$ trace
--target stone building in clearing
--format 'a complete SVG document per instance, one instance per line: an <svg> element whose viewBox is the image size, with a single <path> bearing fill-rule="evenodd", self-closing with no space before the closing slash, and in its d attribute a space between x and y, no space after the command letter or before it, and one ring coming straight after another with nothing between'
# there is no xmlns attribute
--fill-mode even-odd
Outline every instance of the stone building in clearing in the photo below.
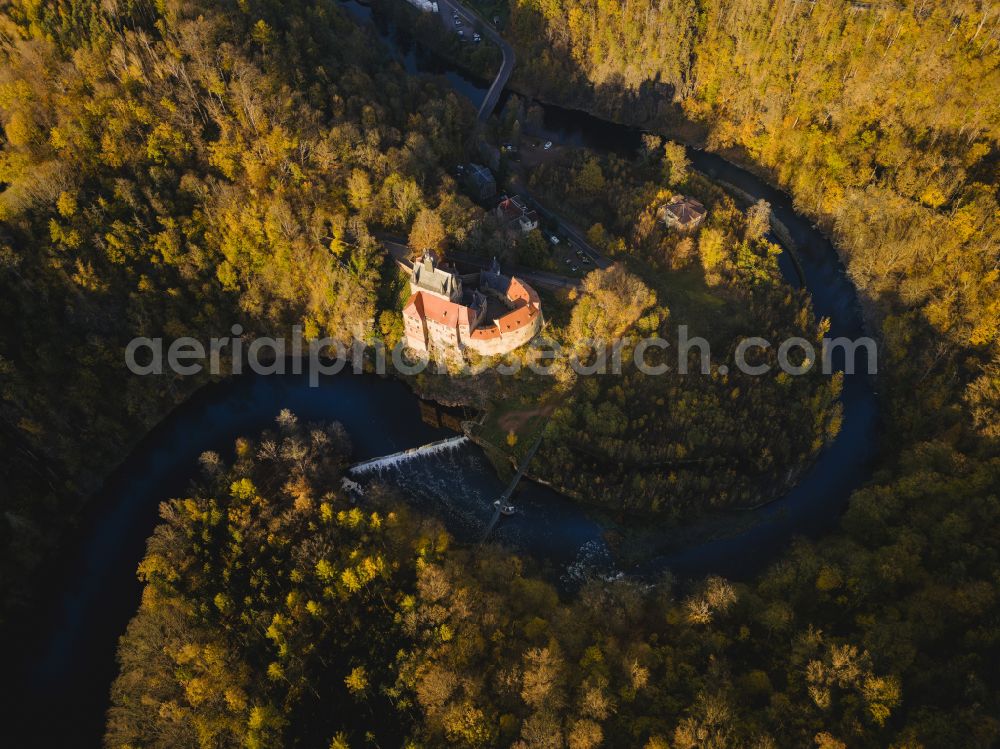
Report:
<svg viewBox="0 0 1000 749"><path fill-rule="evenodd" d="M478 274L478 288L463 288L462 280L455 272L439 267L433 253L426 253L414 266L411 275L411 295L403 309L404 333L407 346L417 352L446 355L461 355L466 349L485 356L507 353L525 344L535 336L541 328L543 320L539 298L535 290L522 280L501 274L498 263Z"/></svg>
<svg viewBox="0 0 1000 749"><path fill-rule="evenodd" d="M678 194L672 197L668 203L660 208L658 215L668 227L672 227L681 231L690 231L698 227L703 221L707 213L705 206L700 201Z"/></svg>

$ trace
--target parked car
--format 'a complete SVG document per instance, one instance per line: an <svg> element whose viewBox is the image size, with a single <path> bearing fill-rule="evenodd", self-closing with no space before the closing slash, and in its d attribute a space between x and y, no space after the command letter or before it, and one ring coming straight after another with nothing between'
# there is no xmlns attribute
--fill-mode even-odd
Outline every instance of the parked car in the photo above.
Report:
<svg viewBox="0 0 1000 749"><path fill-rule="evenodd" d="M478 33L474 33L473 37L473 41L476 43L480 43L481 41L481 35Z"/></svg>
<svg viewBox="0 0 1000 749"><path fill-rule="evenodd" d="M550 150L551 149L553 145L552 141L546 141L543 147L545 151L546 150Z"/></svg>
<svg viewBox="0 0 1000 749"><path fill-rule="evenodd" d="M559 238L554 234L550 234L548 238L550 242L554 245L558 245L560 242Z"/></svg>
<svg viewBox="0 0 1000 749"><path fill-rule="evenodd" d="M460 27L462 26L462 22L460 18L456 16L454 19L454 23L456 27Z"/></svg>
<svg viewBox="0 0 1000 749"><path fill-rule="evenodd" d="M587 256L583 256L582 259L582 263L585 264L590 264L591 262L590 258Z"/></svg>
<svg viewBox="0 0 1000 749"><path fill-rule="evenodd" d="M578 271L578 266L574 264L571 266L571 270L574 272Z"/></svg>
<svg viewBox="0 0 1000 749"><path fill-rule="evenodd" d="M566 265L570 265L571 262L569 258L564 258L564 262Z"/></svg>

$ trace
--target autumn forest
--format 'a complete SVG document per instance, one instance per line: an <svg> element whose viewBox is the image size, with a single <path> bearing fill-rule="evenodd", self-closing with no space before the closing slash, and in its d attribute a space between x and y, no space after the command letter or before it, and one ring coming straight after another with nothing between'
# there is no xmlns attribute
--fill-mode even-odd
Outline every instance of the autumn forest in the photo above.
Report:
<svg viewBox="0 0 1000 749"><path fill-rule="evenodd" d="M707 749L992 747L1000 743L1000 152L1000 6L987 0L626 0L469 0L482 41L457 36L459 13L425 13L399 0L346 4L337 0L11 0L0 7L0 622L9 696L2 701L11 746L193 747ZM141 597L108 632L107 679L79 701L32 691L32 677L48 668L37 645L60 610L60 578L81 538L97 535L108 489L177 409L228 381L210 373L137 377L122 362L135 336L279 335L402 346L410 262L426 249L484 266L494 258L539 284L545 339L572 351L582 339L630 340L690 326L728 356L744 336L798 337L820 348L832 322L817 306L790 237L767 203L695 167L692 148L712 153L786 194L797 217L828 241L858 302L853 313L879 346L879 374L870 380L872 453L831 522L759 553L767 564L742 576L629 573L670 543L697 543L691 528L735 526L792 490L843 433L845 373L751 377L714 366L703 376L533 374L499 377L485 364L470 377L453 364L403 381L437 428L462 431L500 486L528 459L527 477L601 526L618 571L566 581L548 560L503 543L472 540L390 481L353 482L367 436L274 402L263 421L175 472L185 488L157 497L158 513L126 575ZM407 73L408 60L378 40L388 27L469 80L496 76L502 56L487 29L510 44L518 60L500 107L487 119L442 76ZM545 106L580 112L643 135L630 152L548 140ZM469 184L463 165L492 158L499 191L528 194L543 214L539 228L515 232ZM664 221L662 207L680 194L707 208L703 223L685 232ZM503 359L528 362L528 348Z"/></svg>

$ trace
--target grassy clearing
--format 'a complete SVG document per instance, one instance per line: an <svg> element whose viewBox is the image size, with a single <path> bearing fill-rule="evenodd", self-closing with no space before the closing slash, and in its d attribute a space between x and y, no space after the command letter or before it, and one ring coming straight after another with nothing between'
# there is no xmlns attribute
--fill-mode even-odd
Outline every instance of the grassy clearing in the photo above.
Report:
<svg viewBox="0 0 1000 749"><path fill-rule="evenodd" d="M690 336L699 335L704 337L714 344L722 345L747 327L750 322L744 305L707 285L700 269L696 268L668 271L654 269L639 259L632 257L620 259L627 267L655 291L660 302L666 305L670 311L669 325L672 332L680 325L688 325Z"/></svg>
<svg viewBox="0 0 1000 749"><path fill-rule="evenodd" d="M543 383L533 386L529 385L523 395L495 402L486 414L482 422L474 428L473 433L477 440L489 444L498 451L515 460L519 459L544 429L554 406L553 392L537 386ZM509 439L512 434L515 439L512 445Z"/></svg>

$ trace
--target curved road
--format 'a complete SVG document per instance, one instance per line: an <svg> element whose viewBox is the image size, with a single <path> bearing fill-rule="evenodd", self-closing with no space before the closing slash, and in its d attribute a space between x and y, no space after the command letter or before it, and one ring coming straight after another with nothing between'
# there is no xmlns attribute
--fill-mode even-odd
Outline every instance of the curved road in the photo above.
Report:
<svg viewBox="0 0 1000 749"><path fill-rule="evenodd" d="M594 264L596 268L605 269L611 266L613 262L593 246L583 230L563 218L557 213L544 205L519 177L516 173L511 179L510 186L519 194L530 200L536 210L557 226L558 231L570 238L576 247L584 252Z"/></svg>
<svg viewBox="0 0 1000 749"><path fill-rule="evenodd" d="M502 65L479 110L478 115L479 122L485 122L492 113L513 71L516 59L512 46L504 40L493 25L473 11L455 0L438 0L439 12L444 23L448 25L453 14L457 14L469 27L478 31L501 49L502 55Z"/></svg>

